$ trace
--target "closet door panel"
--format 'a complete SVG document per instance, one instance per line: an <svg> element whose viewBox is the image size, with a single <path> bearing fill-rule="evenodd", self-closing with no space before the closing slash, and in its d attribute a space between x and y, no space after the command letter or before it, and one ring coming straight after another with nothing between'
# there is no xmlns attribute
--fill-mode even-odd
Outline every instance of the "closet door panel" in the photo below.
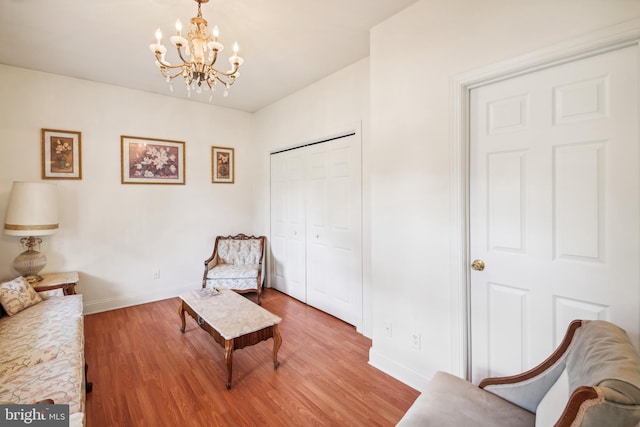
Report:
<svg viewBox="0 0 640 427"><path fill-rule="evenodd" d="M305 204L306 158L303 153L294 150L271 155L271 200L272 280L271 286L301 301L306 302L306 298L305 219Z"/></svg>
<svg viewBox="0 0 640 427"><path fill-rule="evenodd" d="M307 204L315 217L308 228L307 246L308 250L307 265L307 299L309 304L333 315L351 324L356 324L361 316L361 294L362 290L361 267L361 213L360 146L358 137L354 135L309 147L312 160L311 185L319 190L309 192L310 199ZM322 274L315 277L311 274L323 270Z"/></svg>

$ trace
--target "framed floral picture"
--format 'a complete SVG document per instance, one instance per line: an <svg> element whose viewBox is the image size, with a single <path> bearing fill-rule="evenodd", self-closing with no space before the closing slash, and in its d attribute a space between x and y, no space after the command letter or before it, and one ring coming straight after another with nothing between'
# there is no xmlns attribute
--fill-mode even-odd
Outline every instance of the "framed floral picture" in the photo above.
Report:
<svg viewBox="0 0 640 427"><path fill-rule="evenodd" d="M121 136L121 166L122 176L121 183L126 184L185 184L185 142L129 136Z"/></svg>
<svg viewBox="0 0 640 427"><path fill-rule="evenodd" d="M234 148L218 147L212 146L212 183L234 183Z"/></svg>
<svg viewBox="0 0 640 427"><path fill-rule="evenodd" d="M81 160L81 132L49 129L42 129L42 179L82 179Z"/></svg>

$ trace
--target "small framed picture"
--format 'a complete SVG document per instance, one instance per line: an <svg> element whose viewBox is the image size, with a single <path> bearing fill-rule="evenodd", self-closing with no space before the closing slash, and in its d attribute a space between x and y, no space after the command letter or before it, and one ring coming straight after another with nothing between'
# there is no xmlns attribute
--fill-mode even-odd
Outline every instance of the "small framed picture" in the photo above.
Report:
<svg viewBox="0 0 640 427"><path fill-rule="evenodd" d="M49 129L42 129L42 179L82 179L81 160L81 132Z"/></svg>
<svg viewBox="0 0 640 427"><path fill-rule="evenodd" d="M172 184L185 185L185 142L181 141L148 138L131 136L121 136L121 184Z"/></svg>
<svg viewBox="0 0 640 427"><path fill-rule="evenodd" d="M234 183L234 149L226 147L218 147L212 146L212 183Z"/></svg>

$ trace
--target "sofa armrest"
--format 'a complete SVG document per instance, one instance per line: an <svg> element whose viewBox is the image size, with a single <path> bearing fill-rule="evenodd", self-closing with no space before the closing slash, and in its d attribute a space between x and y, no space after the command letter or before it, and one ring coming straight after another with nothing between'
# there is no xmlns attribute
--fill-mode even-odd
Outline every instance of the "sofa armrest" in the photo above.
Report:
<svg viewBox="0 0 640 427"><path fill-rule="evenodd" d="M549 389L556 381L565 368L567 354L576 333L582 325L582 320L576 320L570 324L563 340L556 350L543 362L530 370L520 374L511 376L487 378L480 382L479 387L488 391L531 412L535 412L539 403Z"/></svg>
<svg viewBox="0 0 640 427"><path fill-rule="evenodd" d="M554 427L570 427L576 421L580 424L585 415L585 411L587 407L603 403L605 399L603 393L598 391L595 387L580 386L572 393L568 402L560 418Z"/></svg>

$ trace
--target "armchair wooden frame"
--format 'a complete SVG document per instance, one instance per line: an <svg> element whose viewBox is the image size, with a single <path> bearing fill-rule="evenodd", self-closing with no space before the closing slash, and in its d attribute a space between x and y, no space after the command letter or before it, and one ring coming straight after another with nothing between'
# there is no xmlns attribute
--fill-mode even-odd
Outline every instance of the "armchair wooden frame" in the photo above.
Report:
<svg viewBox="0 0 640 427"><path fill-rule="evenodd" d="M527 381L540 375L549 369L564 356L571 344L577 331L583 324L583 320L575 320L570 323L562 342L550 356L544 361L535 367L523 373L511 376L486 378L480 382L479 387L483 389L495 385L515 384ZM594 387L579 386L572 394L560 418L557 422L554 427L570 427L579 416L581 408L586 408L594 404L601 403L603 398Z"/></svg>

